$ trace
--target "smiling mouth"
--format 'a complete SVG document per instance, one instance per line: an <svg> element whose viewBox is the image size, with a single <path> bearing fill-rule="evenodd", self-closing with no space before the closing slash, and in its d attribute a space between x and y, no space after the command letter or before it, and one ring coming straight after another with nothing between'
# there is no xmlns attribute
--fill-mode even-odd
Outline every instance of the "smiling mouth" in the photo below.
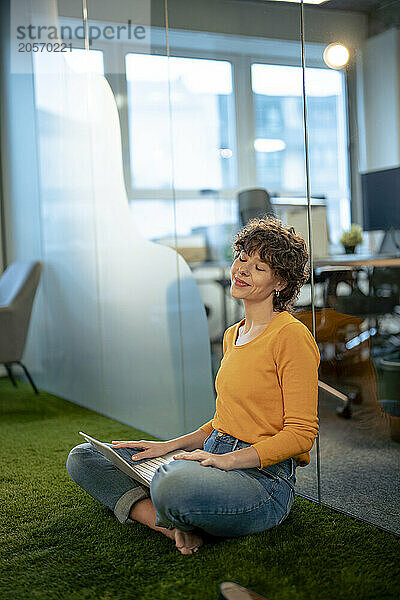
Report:
<svg viewBox="0 0 400 600"><path fill-rule="evenodd" d="M241 280L235 276L234 280L233 281L234 285L236 285L238 287L247 287L251 285L245 282Z"/></svg>

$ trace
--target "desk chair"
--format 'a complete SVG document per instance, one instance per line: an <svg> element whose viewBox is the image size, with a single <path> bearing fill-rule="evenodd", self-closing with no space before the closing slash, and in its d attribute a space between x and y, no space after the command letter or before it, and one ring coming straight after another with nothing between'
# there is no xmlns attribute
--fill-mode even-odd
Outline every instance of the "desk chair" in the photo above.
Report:
<svg viewBox="0 0 400 600"><path fill-rule="evenodd" d="M327 266L325 267L317 267L314 271L314 283L320 283L324 285L323 300L323 305L327 308L335 308L337 299L337 290L339 283L345 283L353 290L355 285L354 274L354 268L350 266Z"/></svg>
<svg viewBox="0 0 400 600"><path fill-rule="evenodd" d="M389 312L397 317L396 307L400 306L400 267L374 267L370 279L371 296L379 302L380 314Z"/></svg>
<svg viewBox="0 0 400 600"><path fill-rule="evenodd" d="M398 349L378 359L376 367L378 378L379 401L382 409L389 419L390 425L390 436L393 441L400 442L400 400L399 396L400 382L400 351Z"/></svg>
<svg viewBox="0 0 400 600"><path fill-rule="evenodd" d="M250 219L258 217L265 217L266 214L274 216L276 215L272 206L269 193L265 189L259 188L254 188L250 189L244 190L238 194L238 203L240 227L245 226Z"/></svg>
<svg viewBox="0 0 400 600"><path fill-rule="evenodd" d="M381 319L387 315L393 315L398 318L395 308L400 304L400 269L380 267L374 267L369 275L369 294L363 293L358 286L357 275L362 269L358 268L354 269L355 281L350 295L337 297L335 303L335 308L340 312L359 317L364 320L372 321L376 332L374 339L375 345L379 350L379 345L385 346L385 336L381 332Z"/></svg>
<svg viewBox="0 0 400 600"><path fill-rule="evenodd" d="M14 386L17 387L11 365L15 363L19 364L23 369L36 394L39 393L27 368L21 361L28 332L32 308L42 269L42 263L33 261L19 261L11 264L5 271L0 279L0 364L4 364L8 375Z"/></svg>
<svg viewBox="0 0 400 600"><path fill-rule="evenodd" d="M336 409L338 416L345 418L352 418L352 403L358 404L362 402L361 392L358 385L352 381L348 381L352 373L363 373L366 377L373 378L373 370L368 351L369 345L369 339L364 339L353 346L351 342L356 341L361 332L362 319L355 316L340 313L330 308L316 310L315 314L316 326L316 338L320 351L321 358L320 375L318 386L331 395L339 399L343 404ZM295 317L312 331L312 320L311 311L307 310L294 312ZM369 358L364 358L366 353Z"/></svg>

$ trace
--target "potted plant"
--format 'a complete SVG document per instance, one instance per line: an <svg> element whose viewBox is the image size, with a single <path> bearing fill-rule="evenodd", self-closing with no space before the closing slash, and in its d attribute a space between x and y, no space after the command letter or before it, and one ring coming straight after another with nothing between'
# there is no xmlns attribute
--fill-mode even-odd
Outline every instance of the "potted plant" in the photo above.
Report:
<svg viewBox="0 0 400 600"><path fill-rule="evenodd" d="M343 246L346 254L351 254L355 252L356 246L362 243L363 239L362 232L362 228L356 224L352 224L350 230L343 233L341 239L340 237L340 242Z"/></svg>

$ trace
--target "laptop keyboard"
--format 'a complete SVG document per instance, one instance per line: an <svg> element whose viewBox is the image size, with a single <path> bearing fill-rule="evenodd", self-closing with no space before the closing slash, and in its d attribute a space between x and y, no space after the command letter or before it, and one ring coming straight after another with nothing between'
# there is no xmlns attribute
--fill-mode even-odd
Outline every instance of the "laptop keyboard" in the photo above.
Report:
<svg viewBox="0 0 400 600"><path fill-rule="evenodd" d="M136 471L150 484L155 472L160 465L167 464L173 460L173 457L164 458L160 457L157 458L149 459L140 464L133 464Z"/></svg>

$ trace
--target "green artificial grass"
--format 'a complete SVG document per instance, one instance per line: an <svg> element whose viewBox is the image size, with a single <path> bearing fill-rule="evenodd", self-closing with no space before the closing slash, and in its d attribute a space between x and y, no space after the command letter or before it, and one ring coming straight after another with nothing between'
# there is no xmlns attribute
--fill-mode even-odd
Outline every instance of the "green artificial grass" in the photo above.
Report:
<svg viewBox="0 0 400 600"><path fill-rule="evenodd" d="M66 459L70 448L83 441L77 433L80 429L103 440L156 438L44 392L36 397L27 384L20 382L16 390L7 379L0 379L0 429L1 451L0 494L1 527L0 538L0 599L5 600L30 598L84 600L204 600L217 600L220 582L229 580L256 591L271 600L358 600L399 598L399 539L376 528L297 496L289 517L282 525L259 534L205 543L194 555L181 555L171 540L139 523L124 525L119 523L111 512L87 494L71 480L65 468Z"/></svg>

